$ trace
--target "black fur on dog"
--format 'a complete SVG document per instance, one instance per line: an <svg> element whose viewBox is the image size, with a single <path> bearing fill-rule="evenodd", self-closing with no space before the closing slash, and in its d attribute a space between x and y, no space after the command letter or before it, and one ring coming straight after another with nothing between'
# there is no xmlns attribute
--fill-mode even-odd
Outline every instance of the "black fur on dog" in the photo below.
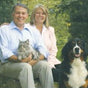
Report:
<svg viewBox="0 0 88 88"><path fill-rule="evenodd" d="M88 88L88 72L86 60L87 59L87 55L86 50L87 50L85 44L86 43L82 40L78 38L74 38L76 39L73 39L67 42L63 48L62 51L62 56L63 60L61 64L60 71L61 69L59 80L59 88Z"/></svg>

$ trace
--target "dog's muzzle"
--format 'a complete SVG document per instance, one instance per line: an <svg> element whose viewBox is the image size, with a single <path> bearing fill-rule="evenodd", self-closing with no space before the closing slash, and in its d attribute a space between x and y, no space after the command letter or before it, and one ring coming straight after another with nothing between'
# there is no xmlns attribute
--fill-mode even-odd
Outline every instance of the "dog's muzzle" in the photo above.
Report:
<svg viewBox="0 0 88 88"><path fill-rule="evenodd" d="M74 56L77 58L80 57L81 53L81 49L76 43L76 45L73 49Z"/></svg>

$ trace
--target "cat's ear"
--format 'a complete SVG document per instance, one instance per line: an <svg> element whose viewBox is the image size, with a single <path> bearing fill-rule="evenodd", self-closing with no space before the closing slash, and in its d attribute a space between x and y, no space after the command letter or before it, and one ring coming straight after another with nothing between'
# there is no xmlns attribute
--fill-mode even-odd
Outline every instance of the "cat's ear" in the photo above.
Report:
<svg viewBox="0 0 88 88"><path fill-rule="evenodd" d="M29 39L25 40L28 42L29 42Z"/></svg>
<svg viewBox="0 0 88 88"><path fill-rule="evenodd" d="M20 42L21 42L20 38L19 41Z"/></svg>
<svg viewBox="0 0 88 88"><path fill-rule="evenodd" d="M26 43L29 43L29 39L28 40L27 38Z"/></svg>

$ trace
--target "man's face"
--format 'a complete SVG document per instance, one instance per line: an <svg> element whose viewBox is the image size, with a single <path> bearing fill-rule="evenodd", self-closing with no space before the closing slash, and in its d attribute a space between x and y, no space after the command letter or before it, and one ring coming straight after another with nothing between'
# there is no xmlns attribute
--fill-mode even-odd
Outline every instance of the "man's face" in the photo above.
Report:
<svg viewBox="0 0 88 88"><path fill-rule="evenodd" d="M28 14L27 9L20 6L16 6L16 7L13 13L13 18L14 22L18 27L22 27L23 26L25 22L28 17Z"/></svg>

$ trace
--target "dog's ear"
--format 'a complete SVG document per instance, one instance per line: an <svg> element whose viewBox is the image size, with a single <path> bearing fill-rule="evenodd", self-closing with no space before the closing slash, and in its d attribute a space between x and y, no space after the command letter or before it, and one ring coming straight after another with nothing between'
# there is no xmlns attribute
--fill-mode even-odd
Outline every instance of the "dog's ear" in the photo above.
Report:
<svg viewBox="0 0 88 88"><path fill-rule="evenodd" d="M84 52L83 56L85 59L86 61L88 54L88 43L85 41L83 41L84 45Z"/></svg>
<svg viewBox="0 0 88 88"><path fill-rule="evenodd" d="M70 47L71 41L72 40L68 41L62 49L62 52L61 50L62 54L61 55L64 60L67 60L68 58L68 54L70 50Z"/></svg>

